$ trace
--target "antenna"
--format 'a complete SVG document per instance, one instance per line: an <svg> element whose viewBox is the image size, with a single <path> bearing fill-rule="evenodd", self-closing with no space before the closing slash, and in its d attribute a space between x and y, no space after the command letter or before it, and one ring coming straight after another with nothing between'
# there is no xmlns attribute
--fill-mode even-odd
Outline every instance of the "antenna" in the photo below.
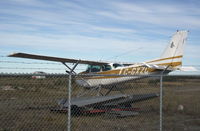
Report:
<svg viewBox="0 0 200 131"><path fill-rule="evenodd" d="M125 52L118 55L113 56L105 60L115 59L122 56L126 55L133 52L133 51L137 51L143 48L144 47L138 47L140 48L130 50Z"/></svg>

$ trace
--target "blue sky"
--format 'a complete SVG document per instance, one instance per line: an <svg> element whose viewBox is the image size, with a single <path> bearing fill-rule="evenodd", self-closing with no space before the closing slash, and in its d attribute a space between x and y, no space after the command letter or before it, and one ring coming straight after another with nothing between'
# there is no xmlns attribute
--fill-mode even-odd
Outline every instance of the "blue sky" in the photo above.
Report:
<svg viewBox="0 0 200 131"><path fill-rule="evenodd" d="M177 30L188 30L190 31L183 61L183 65L191 65L200 66L200 60L199 52L200 48L199 39L200 31L200 1L196 0L163 0L161 1L155 0L87 0L0 0L0 54L1 62L0 67L20 68L21 67L33 67L31 64L25 64L21 65L16 63L7 63L4 61L27 62L42 62L40 61L36 61L3 57L13 52L23 52L62 57L70 58L94 60L105 60L127 62L140 62L159 57L162 52L168 43L173 33ZM45 65L34 65L34 67L42 67L65 68L61 65L49 64ZM20 70L0 68L0 72L16 72ZM31 72L28 69L23 72ZM62 72L62 70L58 70L58 72Z"/></svg>

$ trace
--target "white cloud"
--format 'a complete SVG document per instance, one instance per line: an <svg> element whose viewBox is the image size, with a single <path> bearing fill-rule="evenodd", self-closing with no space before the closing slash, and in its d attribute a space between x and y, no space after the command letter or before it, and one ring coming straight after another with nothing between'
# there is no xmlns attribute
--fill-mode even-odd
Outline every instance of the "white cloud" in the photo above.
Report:
<svg viewBox="0 0 200 131"><path fill-rule="evenodd" d="M156 3L148 4L143 3L139 4L129 3L117 2L113 2L112 5L112 10L95 12L98 14L106 17L111 19L115 19L123 21L136 22L150 23L155 25L158 24L164 26L182 27L193 28L200 27L200 23L197 21L200 21L199 14L200 16L200 11L198 7L195 7L191 8L186 6L188 5L182 5L164 4L154 4Z"/></svg>
<svg viewBox="0 0 200 131"><path fill-rule="evenodd" d="M117 28L107 27L103 27L93 26L92 29L100 31L110 32L121 33L132 33L137 32L135 30L131 29Z"/></svg>
<svg viewBox="0 0 200 131"><path fill-rule="evenodd" d="M180 28L194 30L198 30L200 26L200 9L195 6L189 6L182 4L173 4L153 3L131 2L101 1L97 2L102 4L96 4L86 1L88 3L82 4L85 2L75 1L52 1L48 2L37 0L14 0L12 1L2 2L6 5L0 8L1 15L0 18L0 46L8 48L4 50L14 50L12 49L23 51L26 47L27 52L37 50L44 48L49 48L55 52L66 51L66 53L74 51L77 55L82 52L82 54L90 52L101 52L98 54L104 54L116 55L130 50L131 49L136 49L142 47L142 51L135 56L136 61L139 61L144 58L150 59L159 55L167 43L169 38L175 30ZM195 41L199 41L198 37ZM3 48L0 52L4 52ZM196 46L198 50L200 47ZM45 54L50 52L44 52Z"/></svg>
<svg viewBox="0 0 200 131"><path fill-rule="evenodd" d="M56 35L38 36L34 35L16 34L7 34L3 33L5 34L0 34L1 39L0 42L4 44L0 46L7 46L8 48L2 50L1 52L6 52L8 53L3 55L7 55L10 53L15 52L38 53L44 55L64 57L92 60L107 60L111 61L130 62L140 62L155 58L160 56L161 52L165 47L167 43L163 41L158 40L150 41L147 39L142 39L134 41L128 40L110 39L106 38L90 37L74 35L67 36L61 35ZM133 52L117 58L107 59L112 57L123 53L130 52L131 49ZM15 47L14 50L8 47ZM52 52L47 52L47 50L50 51ZM53 52L57 52L56 54Z"/></svg>
<svg viewBox="0 0 200 131"><path fill-rule="evenodd" d="M117 2L113 2L112 4L114 7L115 8L119 9L119 11L131 12L132 14L133 12L140 13L151 13L152 11L144 6L139 6L141 5L131 3Z"/></svg>

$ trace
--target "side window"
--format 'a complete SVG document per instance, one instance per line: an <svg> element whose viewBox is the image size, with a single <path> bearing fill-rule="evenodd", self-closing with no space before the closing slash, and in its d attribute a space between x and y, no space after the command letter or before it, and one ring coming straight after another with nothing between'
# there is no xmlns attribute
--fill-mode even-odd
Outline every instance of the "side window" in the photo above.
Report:
<svg viewBox="0 0 200 131"><path fill-rule="evenodd" d="M114 63L113 66L114 68L121 67L123 66L120 64Z"/></svg>
<svg viewBox="0 0 200 131"><path fill-rule="evenodd" d="M101 67L96 65L93 65L91 69L91 72L99 72L101 69Z"/></svg>
<svg viewBox="0 0 200 131"><path fill-rule="evenodd" d="M97 65L88 65L88 66L85 72L89 73L90 72L99 72L101 69L101 67Z"/></svg>
<svg viewBox="0 0 200 131"><path fill-rule="evenodd" d="M106 71L111 70L111 66L109 65L103 65L102 67L102 71Z"/></svg>

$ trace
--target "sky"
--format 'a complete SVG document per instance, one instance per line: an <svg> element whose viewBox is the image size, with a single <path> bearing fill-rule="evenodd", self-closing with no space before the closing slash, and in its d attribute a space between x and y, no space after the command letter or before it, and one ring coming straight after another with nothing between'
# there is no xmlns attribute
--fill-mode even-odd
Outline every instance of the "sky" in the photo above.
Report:
<svg viewBox="0 0 200 131"><path fill-rule="evenodd" d="M64 72L64 65L50 62L29 60L17 58L8 58L7 55L14 52L22 52L60 57L101 61L137 62L141 62L159 57L169 42L172 35L178 30L189 30L188 40L185 48L185 52L183 61L183 65L192 65L196 67L200 67L200 57L199 53L200 47L200 7L200 0L195 0L129 0L0 0L0 72L23 72L23 73L47 69L44 71L56 73ZM79 70L86 68L80 65Z"/></svg>

